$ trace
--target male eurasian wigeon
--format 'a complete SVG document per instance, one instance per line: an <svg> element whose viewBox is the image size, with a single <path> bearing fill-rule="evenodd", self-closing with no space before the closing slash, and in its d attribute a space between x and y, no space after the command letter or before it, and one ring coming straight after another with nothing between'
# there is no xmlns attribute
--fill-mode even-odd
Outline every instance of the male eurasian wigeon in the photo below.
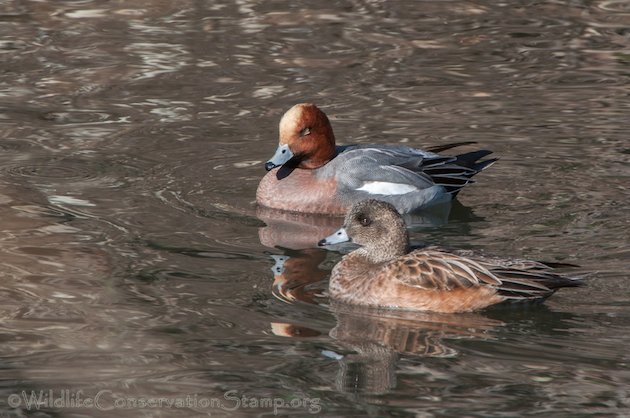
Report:
<svg viewBox="0 0 630 418"><path fill-rule="evenodd" d="M512 263L488 259L473 259L438 250L422 249L409 252L409 240L403 219L392 204L372 199L353 204L345 218L343 228L319 242L320 246L351 240L362 247L345 256L332 270L329 287L330 298L341 302L378 307L439 312L463 312L476 310L507 301L542 301L561 287L575 287L581 285L582 281L561 276L551 272L540 263L517 263L523 268L515 268Z"/></svg>
<svg viewBox="0 0 630 418"><path fill-rule="evenodd" d="M302 103L294 106L283 115L279 125L279 145L274 155L265 165L269 172L261 181L258 187L256 199L260 205L271 208L306 213L344 214L353 203L369 198L376 198L392 203L402 214L452 200L462 187L471 182L474 175L491 165L496 159L478 161L492 152L481 150L453 156L443 156L436 153L459 145L455 144L435 147L430 151L395 145L362 145L336 146L334 133L326 114L313 104Z"/></svg>

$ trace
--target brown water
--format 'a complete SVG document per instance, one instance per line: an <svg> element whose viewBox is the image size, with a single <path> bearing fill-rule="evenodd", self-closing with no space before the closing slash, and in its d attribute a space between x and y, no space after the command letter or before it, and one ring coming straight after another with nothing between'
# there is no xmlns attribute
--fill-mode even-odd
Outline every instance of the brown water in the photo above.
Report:
<svg viewBox="0 0 630 418"><path fill-rule="evenodd" d="M0 262L0 384L0 416L270 416L274 414L310 416L630 416L630 297L628 267L630 260L630 5L623 1L528 2L296 1L6 1L0 2ZM339 219L294 218L255 212L254 195L265 161L275 150L277 122L285 109L301 101L315 101L329 114L340 143L402 143L419 147L469 140L494 151L501 160L462 193L449 216L430 215L415 221L413 240L494 254L581 264L573 273L588 275L588 287L561 291L541 306L459 315L410 315L347 311L330 304L324 294L328 273L341 254L312 248L312 240L338 227ZM39 412L23 398L42 392ZM157 404L159 398L180 402L172 406ZM98 407L80 401L97 397Z"/></svg>

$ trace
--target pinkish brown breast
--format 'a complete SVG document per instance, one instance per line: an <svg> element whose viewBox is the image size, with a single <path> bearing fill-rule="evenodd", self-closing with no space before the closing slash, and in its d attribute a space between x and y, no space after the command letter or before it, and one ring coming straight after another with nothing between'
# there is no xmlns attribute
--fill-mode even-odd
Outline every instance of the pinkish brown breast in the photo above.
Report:
<svg viewBox="0 0 630 418"><path fill-rule="evenodd" d="M347 208L336 199L336 181L332 179L319 179L314 175L313 170L301 169L296 169L288 176L279 181L276 176L277 168L267 173L258 186L256 198L258 204L270 208L295 212L340 215L344 214Z"/></svg>

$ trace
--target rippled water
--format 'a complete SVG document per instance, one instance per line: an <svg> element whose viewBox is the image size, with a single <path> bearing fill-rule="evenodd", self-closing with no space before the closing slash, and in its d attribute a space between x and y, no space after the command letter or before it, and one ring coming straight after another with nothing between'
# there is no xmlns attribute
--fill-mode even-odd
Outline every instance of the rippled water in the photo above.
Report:
<svg viewBox="0 0 630 418"><path fill-rule="evenodd" d="M118 416L268 415L375 416L630 416L629 296L628 283L630 208L630 6L625 1L519 2L303 1L133 1L0 1L0 241L2 281L0 285L0 415L5 416L110 416L114 407ZM345 310L328 302L325 292L329 271L341 254L313 248L313 242L338 227L340 219L286 216L256 210L253 197L266 160L275 150L277 123L284 110L301 101L315 101L329 114L340 143L404 143L418 147L472 140L501 158L461 194L449 215L426 214L414 221L413 240L495 254L580 264L574 273L588 276L588 287L558 292L543 306L457 315L408 314ZM132 404L142 398L190 399L177 407ZM31 392L51 398L36 414L23 399ZM100 409L75 402L101 394Z"/></svg>

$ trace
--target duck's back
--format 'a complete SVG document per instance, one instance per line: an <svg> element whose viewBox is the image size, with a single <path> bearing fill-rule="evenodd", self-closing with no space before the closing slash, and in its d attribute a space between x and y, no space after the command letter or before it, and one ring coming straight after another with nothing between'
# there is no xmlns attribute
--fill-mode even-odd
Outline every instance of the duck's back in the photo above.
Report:
<svg viewBox="0 0 630 418"><path fill-rule="evenodd" d="M455 157L441 157L436 154L404 146L372 145L353 145L355 146L339 147L339 154L325 165L316 170L318 179L336 179L338 197L344 206L348 207L359 201L371 198L375 198L392 203L402 214L433 205L450 201L452 197L444 186L437 183L428 173L430 167L436 164L443 164Z"/></svg>

